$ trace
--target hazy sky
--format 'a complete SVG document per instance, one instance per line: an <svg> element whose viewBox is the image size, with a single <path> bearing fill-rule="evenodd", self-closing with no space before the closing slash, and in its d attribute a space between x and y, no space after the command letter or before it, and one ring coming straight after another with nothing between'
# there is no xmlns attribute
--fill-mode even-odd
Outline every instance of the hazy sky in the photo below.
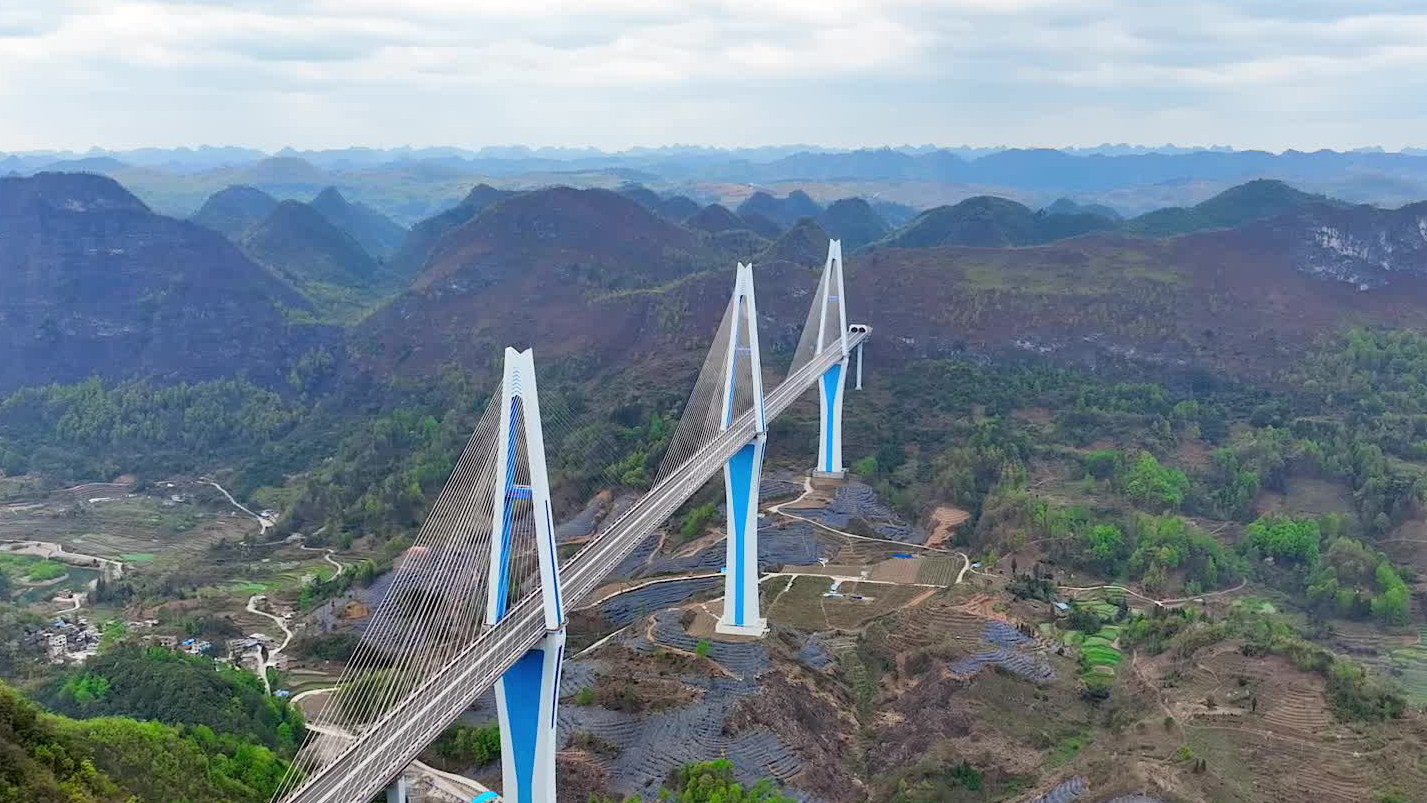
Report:
<svg viewBox="0 0 1427 803"><path fill-rule="evenodd" d="M1270 149L1427 146L1427 3L1422 0L894 0L878 3L849 0L501 0L154 0L0 0L0 150L234 144L263 148L420 145L592 145L609 148L679 142L729 146L799 142L836 146L919 144L1089 145L1104 142L1219 144Z"/></svg>

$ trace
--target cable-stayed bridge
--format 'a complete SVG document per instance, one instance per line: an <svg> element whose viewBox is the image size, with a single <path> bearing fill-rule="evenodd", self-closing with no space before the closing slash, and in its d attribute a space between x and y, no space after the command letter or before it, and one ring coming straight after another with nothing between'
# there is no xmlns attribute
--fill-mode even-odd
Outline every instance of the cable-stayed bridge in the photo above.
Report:
<svg viewBox="0 0 1427 803"><path fill-rule="evenodd" d="M716 630L729 634L761 636L767 623L759 614L757 556L758 491L768 424L812 386L818 389L821 419L816 474L841 475L841 409L851 356L857 352L856 383L861 385L861 348L871 328L847 323L840 242L833 241L787 376L770 393L764 394L752 266L740 264L729 304L651 489L605 526L562 566L558 566L549 468L532 352L506 349L502 389L492 399L373 617L341 681L312 727L274 801L286 803L366 803L386 789L388 801L406 800L400 773L483 693L495 686L500 721L504 796L513 803L555 803L556 710L565 639L565 616L650 534L721 469L724 475L728 533L724 609ZM567 429L565 443L578 442L580 431L556 409L555 427Z"/></svg>

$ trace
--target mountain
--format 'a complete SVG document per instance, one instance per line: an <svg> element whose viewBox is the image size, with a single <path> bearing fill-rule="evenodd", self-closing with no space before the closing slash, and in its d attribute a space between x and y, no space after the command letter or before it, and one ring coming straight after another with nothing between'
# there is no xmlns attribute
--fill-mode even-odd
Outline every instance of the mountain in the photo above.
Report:
<svg viewBox="0 0 1427 803"><path fill-rule="evenodd" d="M1420 202L1394 210L1383 210L1368 206L1347 207L1328 203L1313 203L1299 211L1264 222L1265 238L1279 241L1301 271L1352 285L1361 290L1379 289L1408 280L1427 278L1427 202Z"/></svg>
<svg viewBox="0 0 1427 803"><path fill-rule="evenodd" d="M869 199L869 204L888 225L894 228L898 228L908 223L918 215L920 211L915 207L891 201L875 198Z"/></svg>
<svg viewBox="0 0 1427 803"><path fill-rule="evenodd" d="M295 187L326 186L331 183L331 175L302 158L291 156L276 156L262 160L239 171L246 184Z"/></svg>
<svg viewBox="0 0 1427 803"><path fill-rule="evenodd" d="M671 221L683 221L701 211L699 205L689 198L679 195L664 197L640 184L625 184L617 190L620 194L635 201L651 211Z"/></svg>
<svg viewBox="0 0 1427 803"><path fill-rule="evenodd" d="M0 178L0 280L0 389L101 377L148 375L187 379L225 377L243 369L257 381L275 381L283 376L286 360L327 337L324 328L289 324L288 314L308 315L312 308L306 300L252 262L221 234L191 223L157 215L115 181L96 175L43 173L27 178Z"/></svg>
<svg viewBox="0 0 1427 803"><path fill-rule="evenodd" d="M746 229L750 228L744 220L722 205L716 204L710 204L695 214L686 219L685 223L688 227L711 233L716 233L729 230Z"/></svg>
<svg viewBox="0 0 1427 803"><path fill-rule="evenodd" d="M1057 214L1068 215L1087 214L1096 215L1113 220L1119 220L1123 217L1113 208L1107 205L1091 203L1082 204L1067 198L1060 198L1045 208L1044 212L1048 214Z"/></svg>
<svg viewBox="0 0 1427 803"><path fill-rule="evenodd" d="M804 217L815 217L822 212L822 207L803 191L795 190L783 199L776 198L765 191L757 191L739 205L736 211L740 215L752 213L760 214L772 220L785 229L790 228Z"/></svg>
<svg viewBox="0 0 1427 803"><path fill-rule="evenodd" d="M1212 228L1229 228L1255 220L1277 216L1316 203L1328 202L1326 198L1297 190L1280 181L1264 179L1258 179L1232 188L1190 208L1174 207L1157 210L1137 217L1126 223L1125 230L1133 232L1161 236Z"/></svg>
<svg viewBox="0 0 1427 803"><path fill-rule="evenodd" d="M361 203L351 203L334 187L330 186L319 193L309 204L336 226L351 236L370 255L384 261L393 256L401 247L408 233L406 229L371 207Z"/></svg>
<svg viewBox="0 0 1427 803"><path fill-rule="evenodd" d="M886 236L891 229L866 201L860 198L847 198L835 202L822 212L818 219L819 225L832 237L842 240L844 248L854 250Z"/></svg>
<svg viewBox="0 0 1427 803"><path fill-rule="evenodd" d="M775 239L783 233L784 228L765 216L756 212L750 212L739 216L745 227L762 237L770 240Z"/></svg>
<svg viewBox="0 0 1427 803"><path fill-rule="evenodd" d="M711 268L731 275L734 258L748 256L726 252L706 236L665 220L627 197L611 191L561 187L520 194L491 207L442 239L409 290L366 317L353 333L352 348L362 362L381 371L419 371L448 362L484 364L488 352L471 344L537 344L545 359L578 355L595 365L608 349L618 349L643 323L620 315L608 319L595 298L636 299L649 290ZM684 323L677 316L668 322L676 329Z"/></svg>
<svg viewBox="0 0 1427 803"><path fill-rule="evenodd" d="M977 196L951 206L938 207L924 212L904 227L891 234L881 243L893 247L911 248L956 245L995 247L1032 245L1114 227L1114 221L1091 214L1061 215L1036 214L1023 205L1007 199L991 196Z"/></svg>
<svg viewBox="0 0 1427 803"><path fill-rule="evenodd" d="M697 202L683 195L674 195L663 198L661 206L661 214L668 219L677 221L686 219L699 211L701 207Z"/></svg>
<svg viewBox="0 0 1427 803"><path fill-rule="evenodd" d="M770 245L756 260L756 264L763 265L775 262L786 262L805 267L820 267L825 263L828 247L829 234L812 218L804 218Z"/></svg>
<svg viewBox="0 0 1427 803"><path fill-rule="evenodd" d="M213 194L190 219L194 223L219 232L234 240L238 240L245 231L271 213L278 204L277 200L259 189L243 185L233 185Z"/></svg>
<svg viewBox="0 0 1427 803"><path fill-rule="evenodd" d="M407 235L401 247L388 262L393 272L402 277L413 277L424 268L428 259L442 237L469 221L490 205L517 194L513 191L499 189L483 183L472 188L463 200L455 206L417 223Z"/></svg>
<svg viewBox="0 0 1427 803"><path fill-rule="evenodd" d="M40 172L84 172L105 174L126 168L127 164L111 157L87 157L78 159L55 161L40 168Z"/></svg>
<svg viewBox="0 0 1427 803"><path fill-rule="evenodd" d="M320 306L336 301L344 310L350 306L343 291L354 291L359 295L374 291L388 281L380 265L351 236L331 222L312 206L298 201L282 201L265 219L246 231L241 241L244 253Z"/></svg>

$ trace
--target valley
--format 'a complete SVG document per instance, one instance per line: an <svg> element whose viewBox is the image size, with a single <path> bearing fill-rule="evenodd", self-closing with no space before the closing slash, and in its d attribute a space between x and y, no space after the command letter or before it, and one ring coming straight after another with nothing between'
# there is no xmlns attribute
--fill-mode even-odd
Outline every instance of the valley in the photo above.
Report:
<svg viewBox="0 0 1427 803"><path fill-rule="evenodd" d="M1272 181L1249 181L1189 207L1124 217L1081 199L1036 212L1008 198L975 197L935 209L902 208L877 198L829 198L827 184L731 187L716 199L612 181L525 189L515 179L463 186L437 214L417 221L331 183L287 198L252 185L219 189L188 222L161 216L108 178L47 173L0 181L0 230L27 248L1 271L0 325L21 359L0 372L0 541L50 543L104 561L94 567L4 552L3 676L65 716L153 714L121 687L133 666L208 661L330 739L333 694L496 384L498 347L533 345L539 357L559 556L567 558L653 482L728 291L730 264L754 260L767 385L775 386L792 357L830 236L844 239L851 315L873 323L865 390L851 392L846 413L846 481L809 477L819 409L809 393L773 424L759 526L760 605L773 630L762 641L721 635L725 513L717 480L697 493L572 612L558 719L561 800L652 798L688 764L724 758L742 784L769 778L794 799L832 803L951 802L1406 801L1427 789L1427 661L1422 599L1427 590L1427 342L1421 334L1427 243L1412 240L1421 206L1359 207ZM418 799L447 800L503 785L488 693L409 771ZM250 735L285 762L301 738L292 727ZM46 646L59 618L85 633L55 665ZM279 778L265 775L231 800L264 800ZM175 728L217 727L161 712ZM169 270L175 264L215 266L213 275Z"/></svg>

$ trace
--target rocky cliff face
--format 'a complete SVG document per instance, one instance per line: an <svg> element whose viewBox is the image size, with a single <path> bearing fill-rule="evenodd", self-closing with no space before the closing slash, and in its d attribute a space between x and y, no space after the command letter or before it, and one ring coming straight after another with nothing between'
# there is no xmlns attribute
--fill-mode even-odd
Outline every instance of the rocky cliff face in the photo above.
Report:
<svg viewBox="0 0 1427 803"><path fill-rule="evenodd" d="M1394 210L1381 210L1369 207L1342 208L1316 207L1287 224L1299 228L1302 241L1297 250L1297 262L1300 269L1306 272L1353 285L1362 290L1381 288L1406 275L1427 276L1427 201Z"/></svg>
<svg viewBox="0 0 1427 803"><path fill-rule="evenodd" d="M32 177L0 179L0 393L22 386L103 376L151 375L187 379L229 376L244 370L255 379L277 381L284 374L286 358L329 336L322 328L289 325L284 309L301 315L309 311L308 303L246 258L222 235L194 224L157 215L113 180L95 175L44 173Z"/></svg>

